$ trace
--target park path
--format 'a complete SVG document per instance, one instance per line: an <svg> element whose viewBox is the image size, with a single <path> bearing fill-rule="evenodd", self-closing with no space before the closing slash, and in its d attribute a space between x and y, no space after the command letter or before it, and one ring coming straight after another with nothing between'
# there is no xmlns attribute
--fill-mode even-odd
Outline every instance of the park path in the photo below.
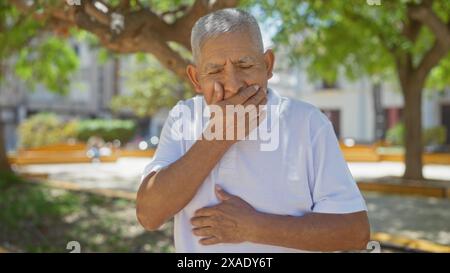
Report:
<svg viewBox="0 0 450 273"><path fill-rule="evenodd" d="M363 192L368 208L372 232L384 232L392 234L405 236L414 239L423 239L450 246L450 199L424 197L402 196ZM57 180L73 182L77 183L80 187L94 189L116 189L134 192L138 190L141 172L150 159L138 158L121 158L115 163L67 164L31 165L21 168L22 172L41 173L49 173L49 180ZM348 163L355 180L388 176L398 176L402 174L404 168L402 163L390 162L383 162L379 163ZM424 169L425 178L450 180L450 167L442 165L426 165Z"/></svg>

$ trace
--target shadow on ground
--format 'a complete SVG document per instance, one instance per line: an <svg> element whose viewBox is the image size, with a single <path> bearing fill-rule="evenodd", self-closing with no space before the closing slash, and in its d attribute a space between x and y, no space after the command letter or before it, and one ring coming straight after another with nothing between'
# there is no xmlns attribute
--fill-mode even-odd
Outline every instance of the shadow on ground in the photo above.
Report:
<svg viewBox="0 0 450 273"><path fill-rule="evenodd" d="M161 230L154 232L147 232L137 223L133 201L103 197L87 193L73 192L36 185L15 179L1 179L0 184L0 245L14 251L25 252L70 252L66 248L68 241L78 241L81 246L81 252L173 252L173 226L171 222L165 225Z"/></svg>

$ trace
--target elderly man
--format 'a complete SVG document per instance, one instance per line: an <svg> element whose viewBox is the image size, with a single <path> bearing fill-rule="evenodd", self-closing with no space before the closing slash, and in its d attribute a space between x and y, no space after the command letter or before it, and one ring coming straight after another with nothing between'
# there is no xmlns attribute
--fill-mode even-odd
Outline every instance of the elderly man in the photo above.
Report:
<svg viewBox="0 0 450 273"><path fill-rule="evenodd" d="M155 230L174 216L175 247L178 252L282 252L355 250L365 248L370 235L365 203L351 175L340 151L331 123L317 108L306 103L283 97L267 87L274 65L274 53L270 50L264 51L260 31L255 18L243 11L235 9L223 9L200 18L192 29L191 41L195 65L187 66L187 73L199 96L178 103L171 112L162 131L158 148L154 158L145 169L137 198L137 218L147 230ZM270 149L261 149L261 139L249 139L249 134L264 122L269 120L272 130L277 130L275 146ZM230 137L204 137L207 131L211 132L211 120L219 128L218 124L224 120L224 129L234 129ZM195 114L199 105L224 109L223 113L216 112L205 119ZM229 106L255 106L256 111L249 111L243 115L227 113ZM245 119L245 138L239 138L235 124L237 119ZM180 136L181 128L185 131L203 128L200 134L188 139ZM194 114L180 117L180 108L191 110ZM252 123L251 112L255 117Z"/></svg>

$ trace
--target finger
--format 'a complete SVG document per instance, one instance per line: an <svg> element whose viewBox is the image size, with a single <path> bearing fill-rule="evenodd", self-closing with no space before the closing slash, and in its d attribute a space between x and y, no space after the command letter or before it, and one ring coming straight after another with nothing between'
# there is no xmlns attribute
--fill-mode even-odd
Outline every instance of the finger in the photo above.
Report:
<svg viewBox="0 0 450 273"><path fill-rule="evenodd" d="M264 97L263 100L260 101L257 107L258 113L259 113L267 109L267 106L266 108L268 100L267 97Z"/></svg>
<svg viewBox="0 0 450 273"><path fill-rule="evenodd" d="M264 109L260 111L258 117L258 121L257 125L259 126L266 118L267 116L267 110Z"/></svg>
<svg viewBox="0 0 450 273"><path fill-rule="evenodd" d="M216 185L215 188L216 196L217 196L219 200L224 201L228 200L234 196L230 194L223 190L220 186Z"/></svg>
<svg viewBox="0 0 450 273"><path fill-rule="evenodd" d="M248 135L246 139L251 139L253 140L257 138L257 136L253 134L255 129L260 126L266 117L267 115L267 110L265 109L260 105L261 106L257 107L257 112L253 113L248 113L246 120L249 122L246 122L246 129L248 133ZM261 103L261 104L266 103L267 99L266 97Z"/></svg>
<svg viewBox="0 0 450 273"><path fill-rule="evenodd" d="M220 240L217 238L213 236L213 237L204 238L199 240L199 243L203 245L211 245L220 243Z"/></svg>
<svg viewBox="0 0 450 273"><path fill-rule="evenodd" d="M254 125L259 124L258 119L261 114L262 111L264 111L264 106L267 102L267 96L263 96L263 99L256 105L251 104L245 107L246 110L249 109L247 110L249 111L245 111L245 116L246 126L247 132L251 132L251 128L255 128L250 125Z"/></svg>
<svg viewBox="0 0 450 273"><path fill-rule="evenodd" d="M204 227L200 228L195 228L192 230L194 235L204 237L212 237L214 235L213 232L213 228L209 227Z"/></svg>
<svg viewBox="0 0 450 273"><path fill-rule="evenodd" d="M215 206L211 206L213 207L206 207L199 209L195 211L194 216L199 217L203 216L206 217L215 215L216 211L215 210Z"/></svg>
<svg viewBox="0 0 450 273"><path fill-rule="evenodd" d="M191 218L191 222L192 226L197 227L211 227L216 225L216 222L213 217L207 217L201 216L203 217L195 217Z"/></svg>
<svg viewBox="0 0 450 273"><path fill-rule="evenodd" d="M262 114L260 113L265 112L267 111L267 107L266 106L268 100L266 95L261 101L260 100L256 106L255 105L256 111L256 115L251 117L252 118L257 118Z"/></svg>
<svg viewBox="0 0 450 273"><path fill-rule="evenodd" d="M247 100L244 104L245 108L246 107L250 105L254 105L255 106L259 105L263 102L266 97L267 99L267 95L264 90L264 89L261 88L256 94Z"/></svg>
<svg viewBox="0 0 450 273"><path fill-rule="evenodd" d="M228 99L229 101L229 103L236 105L243 104L251 97L257 93L257 91L261 88L257 85L251 85L253 86L249 86L236 94Z"/></svg>
<svg viewBox="0 0 450 273"><path fill-rule="evenodd" d="M258 116L256 115L255 117L249 120L248 125L248 129L247 127L248 133L247 139L255 139L255 135L252 134L254 130L258 127Z"/></svg>
<svg viewBox="0 0 450 273"><path fill-rule="evenodd" d="M214 90L213 99L213 103L216 103L223 100L224 95L224 91L222 86L218 81L214 82Z"/></svg>

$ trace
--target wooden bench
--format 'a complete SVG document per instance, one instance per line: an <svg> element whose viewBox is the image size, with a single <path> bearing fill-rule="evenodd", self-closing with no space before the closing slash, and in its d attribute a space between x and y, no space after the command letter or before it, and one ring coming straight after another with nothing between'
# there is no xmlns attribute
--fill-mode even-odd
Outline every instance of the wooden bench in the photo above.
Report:
<svg viewBox="0 0 450 273"><path fill-rule="evenodd" d="M422 158L423 162L423 164L435 164L450 165L450 154L440 153L433 153L431 154L423 154ZM381 154L380 157L380 161L405 162L404 161L404 154L400 153L396 154Z"/></svg>
<svg viewBox="0 0 450 273"><path fill-rule="evenodd" d="M14 155L8 156L11 164L23 165L30 164L47 164L70 163L87 163L91 162L91 158L87 157L87 148L86 144L56 144L42 147L32 148L24 150L20 150ZM101 162L114 162L117 160L117 156L114 150L110 156L102 156L99 158Z"/></svg>
<svg viewBox="0 0 450 273"><path fill-rule="evenodd" d="M349 162L376 162L380 161L380 157L377 152L377 146L369 145L355 145L350 147L345 145L341 143L340 147L343 153L345 160Z"/></svg>

